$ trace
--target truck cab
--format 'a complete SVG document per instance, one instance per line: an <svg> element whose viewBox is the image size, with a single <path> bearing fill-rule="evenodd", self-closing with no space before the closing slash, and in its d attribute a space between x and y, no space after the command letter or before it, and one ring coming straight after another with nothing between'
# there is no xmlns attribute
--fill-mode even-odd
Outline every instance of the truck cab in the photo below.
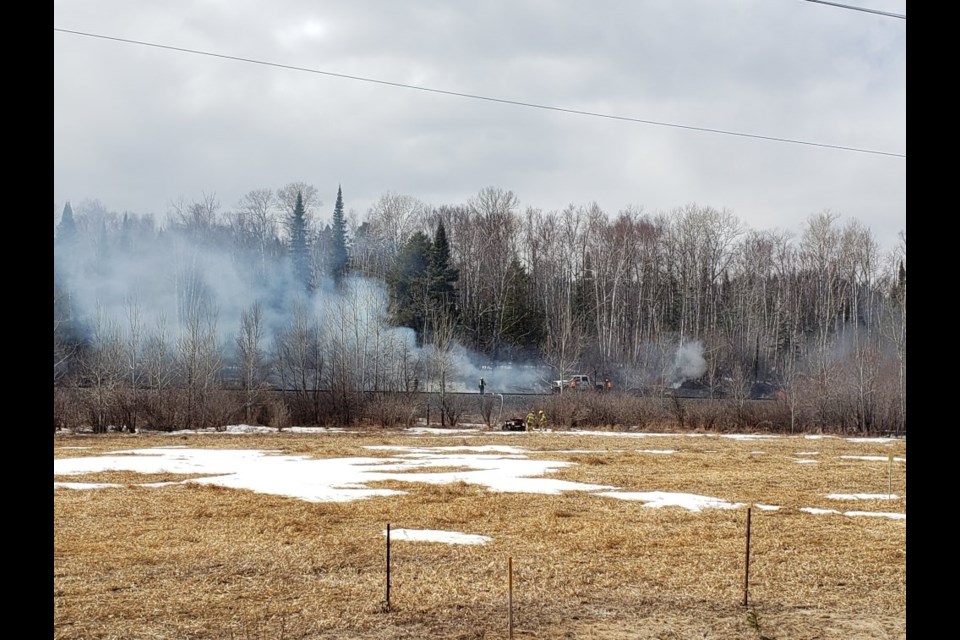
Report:
<svg viewBox="0 0 960 640"><path fill-rule="evenodd" d="M593 389L593 384L588 375L580 374L576 374L565 380L555 380L552 382L551 389L553 393L560 393L564 389L576 391L589 390Z"/></svg>

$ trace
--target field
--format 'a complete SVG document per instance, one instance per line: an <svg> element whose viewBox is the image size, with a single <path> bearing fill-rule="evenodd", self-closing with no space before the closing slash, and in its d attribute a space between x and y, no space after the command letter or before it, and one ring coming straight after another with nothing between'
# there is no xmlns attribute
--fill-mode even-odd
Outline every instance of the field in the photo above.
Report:
<svg viewBox="0 0 960 640"><path fill-rule="evenodd" d="M365 458L429 462L432 468L393 466L393 478L365 481L362 486L399 492L344 502L319 502L270 491L220 486L210 472L114 469L55 475L55 483L110 483L101 489L54 489L54 637L60 639L301 639L508 638L508 563L512 558L512 635L516 638L563 639L688 638L869 639L906 638L906 441L792 436L741 438L706 434L520 433L368 430L338 433L55 434L54 462L154 448L257 450L314 460ZM610 487L547 493L495 491L471 479L469 464L495 464L498 450L511 460L572 462L537 477ZM392 539L390 608L385 607L386 524L393 529L452 531L491 537L489 543L468 545ZM625 498L638 491L694 494L727 502L700 510L600 495L611 491ZM442 460L434 447L479 447L485 445L520 448L496 450L459 449L478 458ZM749 580L746 585L747 504L750 512ZM464 473L467 481L436 482L444 474Z"/></svg>

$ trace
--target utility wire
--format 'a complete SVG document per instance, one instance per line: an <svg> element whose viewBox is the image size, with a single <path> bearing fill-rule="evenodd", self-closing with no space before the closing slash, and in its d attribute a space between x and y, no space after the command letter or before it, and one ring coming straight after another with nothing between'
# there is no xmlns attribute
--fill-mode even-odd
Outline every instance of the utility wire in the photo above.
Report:
<svg viewBox="0 0 960 640"><path fill-rule="evenodd" d="M898 14L861 7L853 6L834 2L830 2L823 0L807 0L805 1L816 3L842 8L875 14L890 17L906 20L906 16L902 14Z"/></svg>
<svg viewBox="0 0 960 640"><path fill-rule="evenodd" d="M199 55L283 69L306 72L321 75L409 89L432 93L511 105L600 118L734 136L871 154L907 158L905 154L828 144L778 137L649 120L553 106L439 89L301 67L198 50L71 30L54 27L54 31L64 33Z"/></svg>

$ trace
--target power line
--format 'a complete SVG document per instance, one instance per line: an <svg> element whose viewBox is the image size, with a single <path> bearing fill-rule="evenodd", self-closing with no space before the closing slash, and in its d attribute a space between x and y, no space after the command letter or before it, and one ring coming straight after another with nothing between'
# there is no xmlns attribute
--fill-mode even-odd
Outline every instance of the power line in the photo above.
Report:
<svg viewBox="0 0 960 640"><path fill-rule="evenodd" d="M906 20L906 16L902 14L898 14L861 7L853 6L834 2L830 2L823 0L805 0L807 1L842 8L875 14L890 17Z"/></svg>
<svg viewBox="0 0 960 640"><path fill-rule="evenodd" d="M54 27L54 31L64 33L180 52L321 75L451 96L571 114L673 128L809 146L871 154L905 158L905 154L807 141L778 137L664 122L553 106L439 89L295 66L198 50L58 28Z"/></svg>

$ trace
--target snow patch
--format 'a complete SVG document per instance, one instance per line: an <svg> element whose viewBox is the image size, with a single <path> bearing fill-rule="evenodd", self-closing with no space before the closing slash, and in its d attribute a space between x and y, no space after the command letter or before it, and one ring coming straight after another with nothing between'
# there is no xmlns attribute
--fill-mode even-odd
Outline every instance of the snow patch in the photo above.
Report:
<svg viewBox="0 0 960 640"><path fill-rule="evenodd" d="M398 529L391 529L390 534L390 540L438 542L452 544L463 544L470 545L483 544L492 540L492 537L476 534L468 534L459 532L438 530ZM386 530L384 530L382 535L386 536Z"/></svg>
<svg viewBox="0 0 960 640"><path fill-rule="evenodd" d="M646 502L645 507L658 508L672 506L678 506L696 512L708 508L731 509L743 507L742 503L733 503L717 498L693 494L655 491L651 492L618 492L601 492L596 495L605 496L625 500Z"/></svg>

